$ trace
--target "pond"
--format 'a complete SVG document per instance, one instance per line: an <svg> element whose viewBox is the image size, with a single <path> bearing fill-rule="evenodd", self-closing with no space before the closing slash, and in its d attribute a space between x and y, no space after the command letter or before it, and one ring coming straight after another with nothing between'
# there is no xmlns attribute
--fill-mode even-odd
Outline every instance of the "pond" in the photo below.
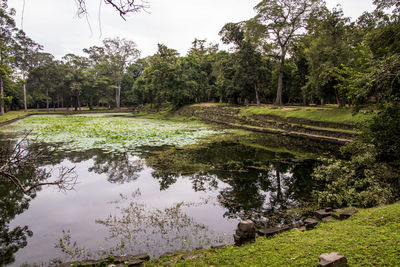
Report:
<svg viewBox="0 0 400 267"><path fill-rule="evenodd" d="M26 196L10 182L2 181L0 192L1 213L0 226L0 249L1 263L16 267L25 263L48 264L87 258L97 258L109 255L148 253L154 258L168 252L233 243L233 233L240 219L252 219L260 226L275 226L281 224L294 224L301 220L315 184L310 177L317 156L338 149L321 143L279 136L227 129L191 121L179 121L134 117L130 114L98 114L73 116L32 116L0 129L1 147L11 147L29 130L30 143L49 152L52 156L50 161L43 162L42 168L48 170L63 167L75 168L78 179L73 191L60 192L53 186L43 186L31 197ZM29 151L29 144L24 148Z"/></svg>

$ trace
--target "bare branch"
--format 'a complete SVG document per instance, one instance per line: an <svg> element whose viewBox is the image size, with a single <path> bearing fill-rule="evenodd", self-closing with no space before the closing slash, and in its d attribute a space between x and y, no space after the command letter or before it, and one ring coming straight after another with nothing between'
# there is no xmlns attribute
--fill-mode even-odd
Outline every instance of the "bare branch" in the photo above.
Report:
<svg viewBox="0 0 400 267"><path fill-rule="evenodd" d="M28 139L28 133L19 141L13 145L11 143L3 148L0 154L0 178L2 178L10 181L14 184L26 195L30 196L31 193L43 186L49 185L57 186L60 191L68 191L73 189L77 182L77 175L75 171L75 167L69 168L63 166L58 168L55 170L48 170L42 166L49 160L49 155L46 155L43 151L38 149L34 144L30 146ZM53 180L49 180L52 176L56 178Z"/></svg>
<svg viewBox="0 0 400 267"><path fill-rule="evenodd" d="M105 3L110 5L118 12L121 17L125 20L125 16L130 13L134 13L139 12L148 8L149 8L148 2L144 0L140 0L140 2L137 0L103 0ZM78 7L78 16L87 15L88 12L86 4L86 0L75 0L76 3Z"/></svg>

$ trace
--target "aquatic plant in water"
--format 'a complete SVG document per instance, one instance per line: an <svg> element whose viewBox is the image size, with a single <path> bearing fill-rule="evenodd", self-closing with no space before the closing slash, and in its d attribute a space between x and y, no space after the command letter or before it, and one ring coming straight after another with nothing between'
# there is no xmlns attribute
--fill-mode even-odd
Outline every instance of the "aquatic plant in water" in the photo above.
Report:
<svg viewBox="0 0 400 267"><path fill-rule="evenodd" d="M160 120L139 118L135 118L127 116L111 116L108 114L89 114L91 115L59 116L33 116L17 122L3 129L2 132L11 132L32 131L31 138L35 138L39 141L49 143L56 143L60 144L60 149L75 151L84 151L88 149L97 148L112 152L132 151L144 146L157 146L170 145L181 146L195 144L198 139L222 132L221 130L215 130L204 124L191 122L176 122L165 120Z"/></svg>

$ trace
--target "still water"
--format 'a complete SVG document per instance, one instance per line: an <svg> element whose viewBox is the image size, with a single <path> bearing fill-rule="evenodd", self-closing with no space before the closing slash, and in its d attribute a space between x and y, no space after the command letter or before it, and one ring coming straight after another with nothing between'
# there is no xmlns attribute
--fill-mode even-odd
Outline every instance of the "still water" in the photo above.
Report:
<svg viewBox="0 0 400 267"><path fill-rule="evenodd" d="M199 144L142 146L134 151L113 151L99 148L78 150L58 148L51 161L44 164L43 168L74 167L79 180L72 191L60 192L54 187L43 187L30 199L11 183L2 180L0 192L1 215L0 224L0 252L2 263L11 266L19 266L25 263L49 265L56 262L88 258L97 258L111 254L124 254L149 253L153 258L168 252L233 243L232 235L240 219L253 219L260 226L275 226L279 224L293 224L302 219L301 214L287 210L306 205L315 184L310 177L315 161L310 155L316 156L327 150L326 146L295 139L245 132L233 132L213 134L214 139L208 137L205 143L199 140ZM1 135L2 146L12 146L16 142L7 140L14 135ZM50 143L40 143L44 148Z"/></svg>

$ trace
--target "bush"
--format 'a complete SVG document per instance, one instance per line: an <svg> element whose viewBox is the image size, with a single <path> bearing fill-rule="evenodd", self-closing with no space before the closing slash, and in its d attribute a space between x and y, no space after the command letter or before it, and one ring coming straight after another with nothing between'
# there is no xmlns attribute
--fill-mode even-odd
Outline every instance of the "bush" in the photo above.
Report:
<svg viewBox="0 0 400 267"><path fill-rule="evenodd" d="M371 207L392 202L395 200L395 194L399 189L393 186L393 181L397 180L398 175L387 163L379 162L376 158L377 154L373 145L358 142L354 142L342 148L342 154L351 153L350 160L336 159L322 159L322 164L315 169L313 173L313 178L326 184L322 190L314 190L313 195L319 206L336 208L349 206L364 207Z"/></svg>

